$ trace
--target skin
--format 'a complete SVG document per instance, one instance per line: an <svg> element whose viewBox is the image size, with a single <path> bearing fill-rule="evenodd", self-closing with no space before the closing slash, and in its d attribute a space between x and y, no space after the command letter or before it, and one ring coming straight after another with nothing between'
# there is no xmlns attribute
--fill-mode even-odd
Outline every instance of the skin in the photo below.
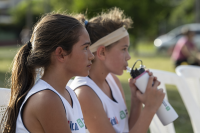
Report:
<svg viewBox="0 0 200 133"><path fill-rule="evenodd" d="M123 98L125 98L122 86L119 80L115 75L119 75L123 74L123 70L125 70L128 64L127 61L131 58L128 52L129 42L129 35L121 39L108 50L106 50L104 46L100 46L95 54L95 60L90 71L89 75L91 78L108 97L113 100L110 88L105 80L107 75L111 73L117 84L122 94ZM146 133L153 117L163 100L164 94L162 90L158 90L157 88L160 83L157 78L153 76L151 72L148 72L150 76L146 90L146 92L142 95L135 85L135 80L131 78L129 80L129 84L131 91L131 109L129 119L129 123L130 133ZM116 133L108 118L101 102L99 98L91 88L87 86L82 86L74 90L78 98L81 105L85 123L90 132L91 133ZM142 109L142 103L146 106ZM152 85L154 81L154 85Z"/></svg>
<svg viewBox="0 0 200 133"><path fill-rule="evenodd" d="M194 50L188 49L186 45L184 45L181 50L181 51L185 56L189 58L193 58L195 60L200 64L200 54L197 49L192 49ZM192 32L188 33L186 37L187 37L189 41L193 41L194 34L195 33Z"/></svg>
<svg viewBox="0 0 200 133"><path fill-rule="evenodd" d="M78 75L83 76L87 76L91 67L91 60L94 59L94 55L90 52L89 48L90 44L90 39L87 31L83 28L80 35L79 40L73 47L71 55L67 55L67 52L62 49L61 47L57 47L55 51L51 54L51 63L44 73L42 79L48 83L64 97L69 103L72 107L72 102L69 94L65 87L70 78ZM65 110L63 106L62 102L58 95L53 92L49 90L44 90L35 94L29 98L25 106L23 114L23 121L27 129L32 133L53 133L57 132L62 133L71 133L71 131L66 118Z"/></svg>

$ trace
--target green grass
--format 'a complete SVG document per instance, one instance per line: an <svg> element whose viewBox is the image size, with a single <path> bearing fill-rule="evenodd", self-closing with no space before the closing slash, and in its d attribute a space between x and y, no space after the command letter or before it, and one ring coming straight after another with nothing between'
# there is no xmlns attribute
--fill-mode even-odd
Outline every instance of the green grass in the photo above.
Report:
<svg viewBox="0 0 200 133"><path fill-rule="evenodd" d="M137 44L137 48L140 53L144 53L153 54L157 51L156 50L154 46L153 42L140 42Z"/></svg>
<svg viewBox="0 0 200 133"><path fill-rule="evenodd" d="M129 63L129 67L133 67L132 66L137 59L141 59L146 67L146 68L153 69L157 69L172 72L174 72L174 68L173 63L169 57L164 56L155 54L156 53L154 48L152 44L144 45L146 44L140 44L138 47L139 55L134 55L130 50L131 60L130 59L128 63ZM177 112L179 116L180 117L176 120L174 122L176 133L191 133L193 132L189 116L177 89L175 86L171 85L166 85L169 101L174 108ZM11 65L14 56L19 48L19 46L12 46L10 47L0 47L0 87L6 87L5 80L5 76L6 72L8 78L10 76L9 69ZM128 84L128 78L130 78L130 76L128 73L124 72L123 76L118 76L123 86L126 97L126 101L129 111L130 109L130 101L131 95L130 90Z"/></svg>
<svg viewBox="0 0 200 133"><path fill-rule="evenodd" d="M11 66L12 62L12 61L15 55L20 47L18 46L6 46L4 47L0 47L0 87L8 87L5 79L9 78L10 76L10 72L12 65Z"/></svg>

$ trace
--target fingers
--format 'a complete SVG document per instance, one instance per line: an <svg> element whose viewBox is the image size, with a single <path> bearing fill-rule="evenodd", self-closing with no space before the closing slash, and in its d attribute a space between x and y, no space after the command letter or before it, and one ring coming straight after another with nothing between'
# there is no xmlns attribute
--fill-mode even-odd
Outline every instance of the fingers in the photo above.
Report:
<svg viewBox="0 0 200 133"><path fill-rule="evenodd" d="M145 101L144 93L143 95L138 89L136 92L136 96L143 104Z"/></svg>
<svg viewBox="0 0 200 133"><path fill-rule="evenodd" d="M132 78L130 78L128 79L129 85L130 87L134 87L135 85L136 80Z"/></svg>
<svg viewBox="0 0 200 133"><path fill-rule="evenodd" d="M162 94L164 99L165 94L163 89L158 89L158 90L161 94L161 96Z"/></svg>
<svg viewBox="0 0 200 133"><path fill-rule="evenodd" d="M164 93L164 90L163 89L159 89L157 90Z"/></svg>
<svg viewBox="0 0 200 133"><path fill-rule="evenodd" d="M134 93L135 96L136 90L138 90L138 89L135 84L136 82L136 80L132 78L129 78L128 83L129 81L129 85L132 95Z"/></svg>
<svg viewBox="0 0 200 133"><path fill-rule="evenodd" d="M154 76L154 81L158 80L156 79L158 78Z"/></svg>
<svg viewBox="0 0 200 133"><path fill-rule="evenodd" d="M164 94L163 89L158 89L159 93L160 91L161 99L163 100L165 96L165 92Z"/></svg>
<svg viewBox="0 0 200 133"><path fill-rule="evenodd" d="M149 76L149 79L147 85L147 90L149 88L150 89L152 87L154 79L154 76Z"/></svg>
<svg viewBox="0 0 200 133"><path fill-rule="evenodd" d="M153 76L153 73L151 72L147 69L146 72L150 75L148 76Z"/></svg>
<svg viewBox="0 0 200 133"><path fill-rule="evenodd" d="M153 73L148 70L145 71L150 75L148 76L153 76ZM154 81L157 80L157 77L154 76Z"/></svg>
<svg viewBox="0 0 200 133"><path fill-rule="evenodd" d="M154 82L154 83L152 87L155 89L157 89L157 88L160 84L161 83L157 80L155 81Z"/></svg>

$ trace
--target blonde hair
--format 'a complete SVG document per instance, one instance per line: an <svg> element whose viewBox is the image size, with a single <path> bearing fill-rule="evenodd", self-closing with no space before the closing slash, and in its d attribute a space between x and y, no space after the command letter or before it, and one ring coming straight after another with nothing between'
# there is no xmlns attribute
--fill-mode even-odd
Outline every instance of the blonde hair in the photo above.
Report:
<svg viewBox="0 0 200 133"><path fill-rule="evenodd" d="M123 26L128 30L131 26L133 22L131 18L130 17L126 17L123 10L119 10L121 9L114 7L116 8L111 8L111 9L105 12L102 12L95 17L94 17L89 20L88 21L88 25L87 23L86 28L90 36L91 41L92 45L94 43L103 37L109 34L114 31ZM82 14L77 15L80 16L77 18L83 22L86 20L85 16Z"/></svg>

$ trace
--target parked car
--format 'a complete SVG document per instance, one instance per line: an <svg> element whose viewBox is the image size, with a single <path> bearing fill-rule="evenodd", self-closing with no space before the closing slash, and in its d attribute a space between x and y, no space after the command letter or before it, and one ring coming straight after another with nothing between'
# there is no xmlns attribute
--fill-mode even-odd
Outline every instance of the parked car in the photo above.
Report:
<svg viewBox="0 0 200 133"><path fill-rule="evenodd" d="M194 36L193 41L199 50L200 50L200 23L194 23L192 24L188 24L180 26L172 30L166 34L162 35L158 37L154 40L154 44L157 49L158 52L166 52L171 53L175 45L179 39L183 36L182 33L182 29L187 28L191 31L193 31L195 35Z"/></svg>

